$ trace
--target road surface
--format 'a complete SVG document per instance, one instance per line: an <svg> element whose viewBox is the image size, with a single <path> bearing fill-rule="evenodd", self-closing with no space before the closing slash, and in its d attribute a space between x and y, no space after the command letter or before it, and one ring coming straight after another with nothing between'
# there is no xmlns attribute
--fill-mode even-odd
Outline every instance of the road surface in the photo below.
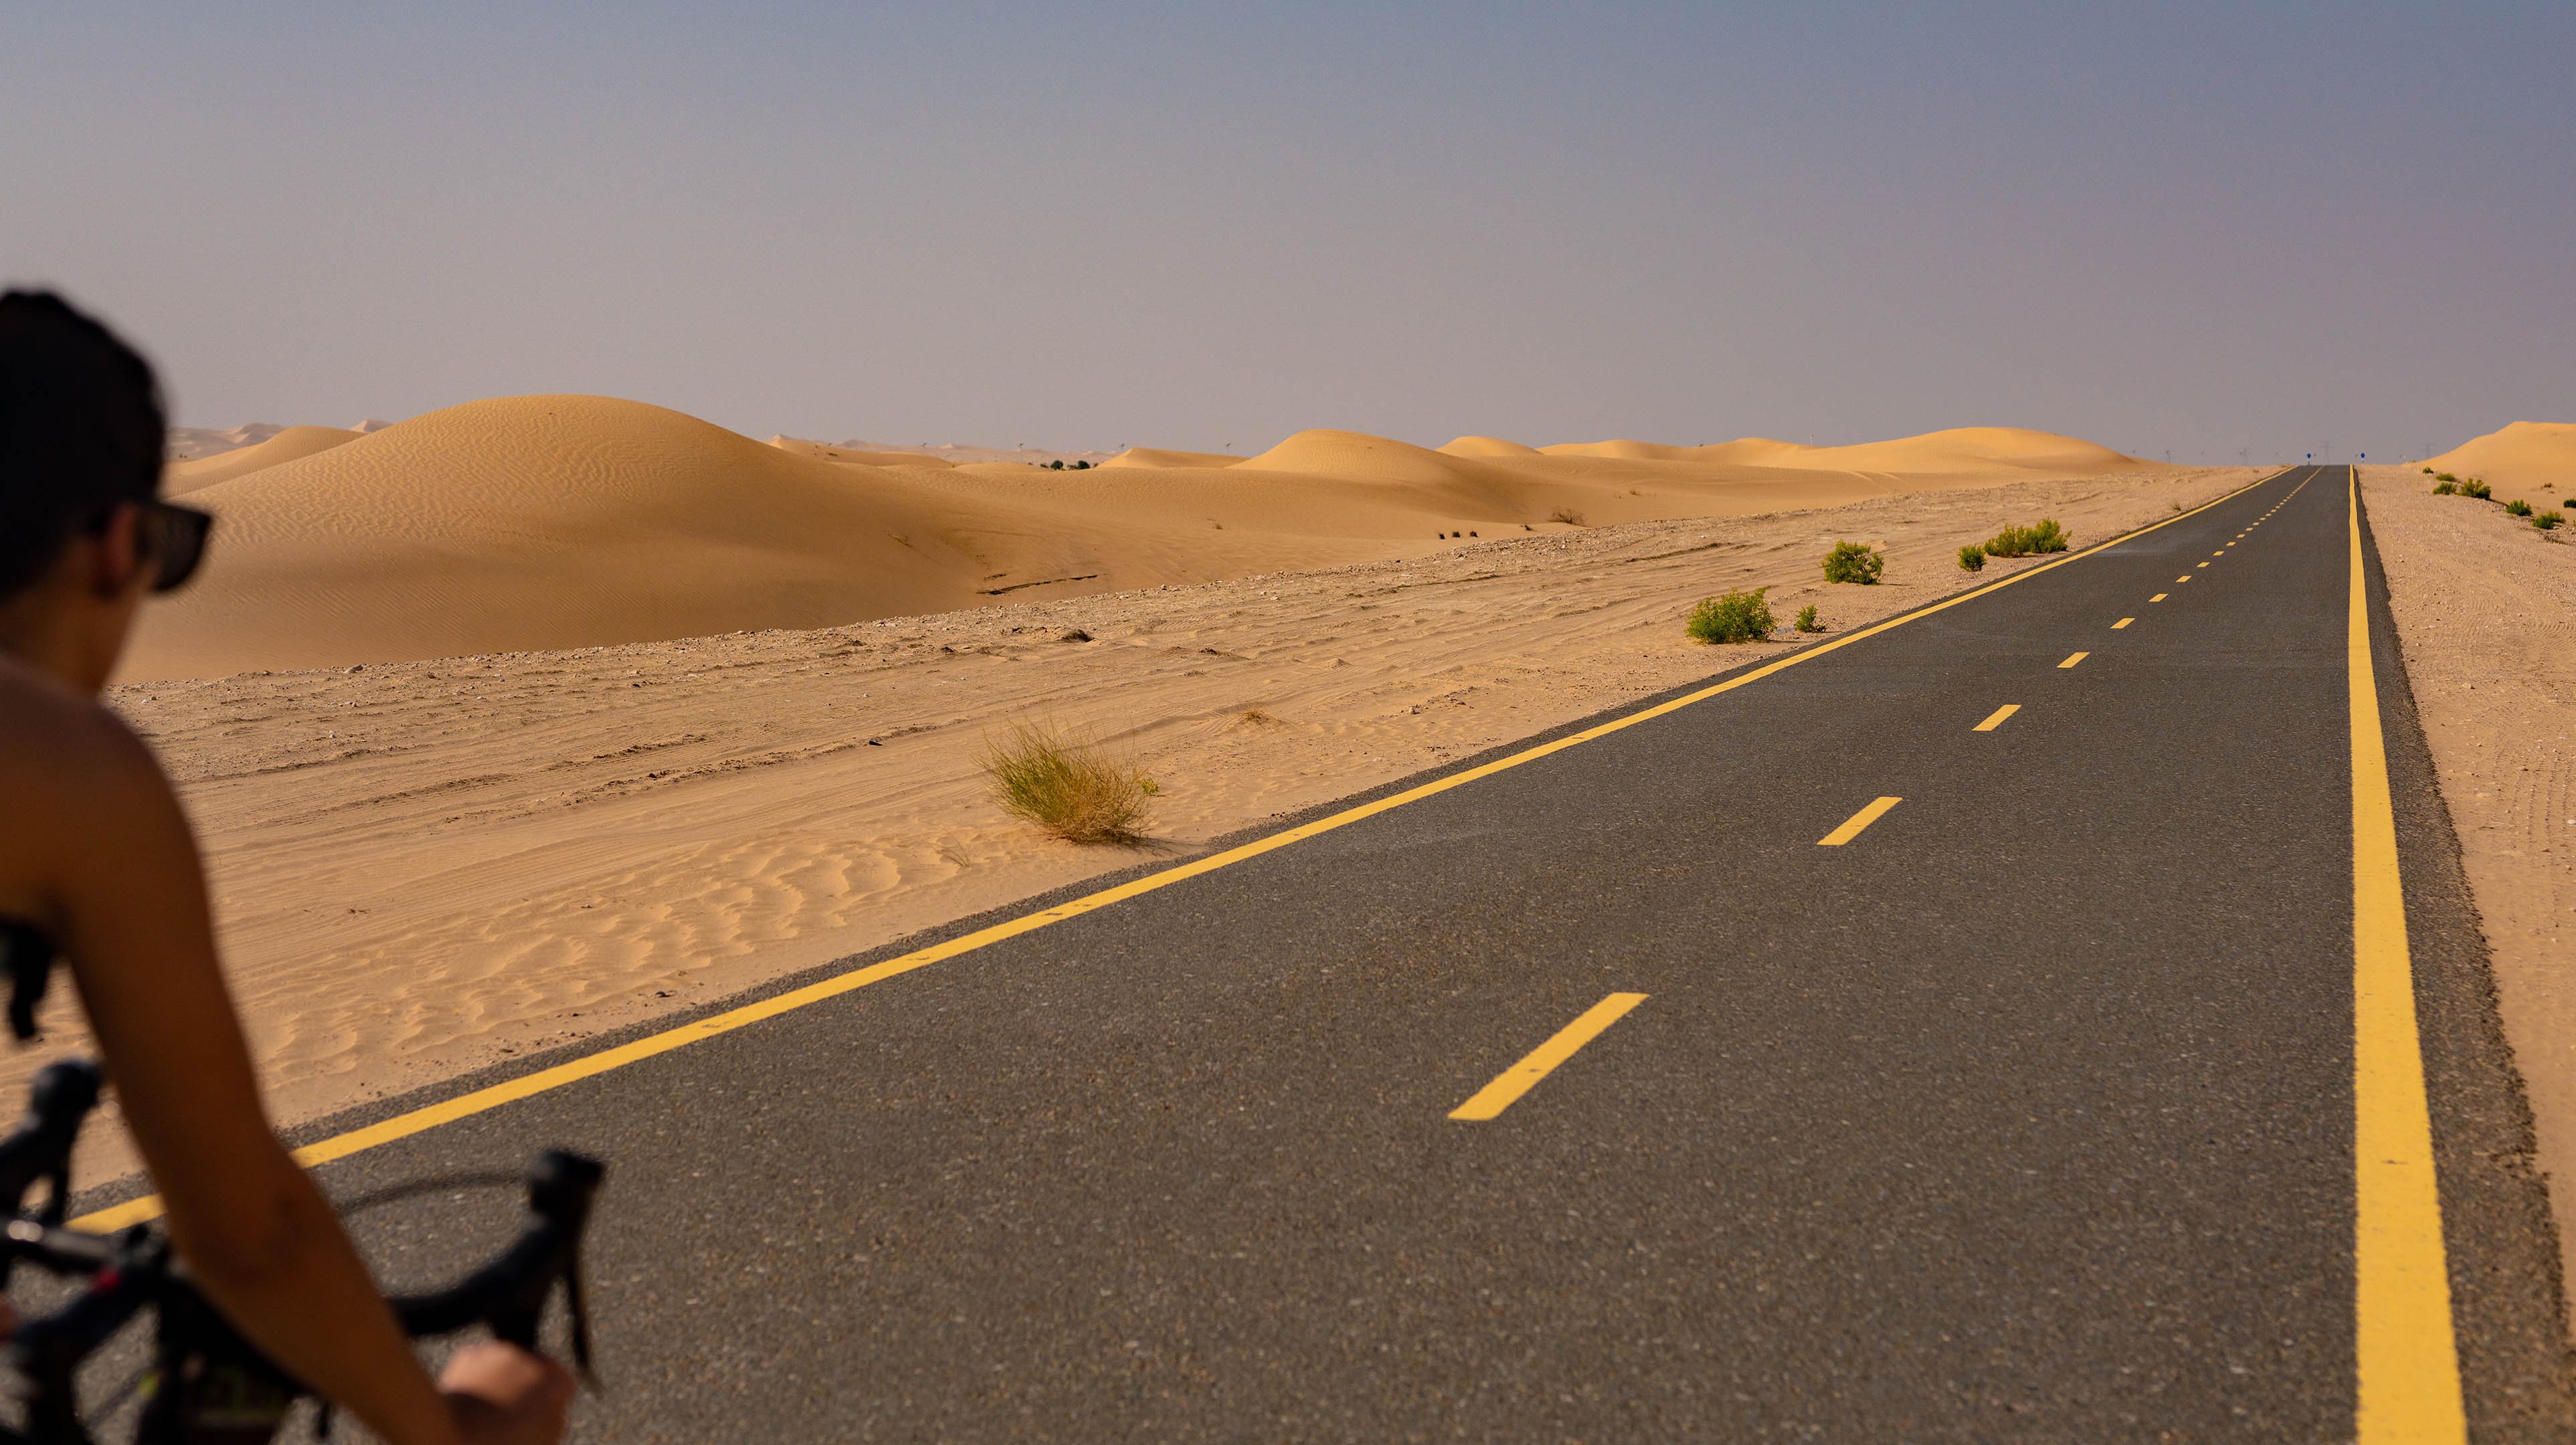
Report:
<svg viewBox="0 0 2576 1445"><path fill-rule="evenodd" d="M1662 711L1465 782L842 991L375 1146L323 1169L334 1191L515 1162L559 1142L613 1161L592 1268L607 1392L582 1406L579 1439L2301 1440L2575 1436L2552 1236L2464 887L2379 596L2364 614L2388 787L2356 790L2352 560L2361 545L2345 468L2300 468L2148 531ZM396 1276L420 1281L498 1226L488 1197L439 1198L361 1227ZM2393 827L2404 877L2398 989L2373 991L2372 837ZM464 1086L335 1122L330 1133L463 1092Z"/></svg>

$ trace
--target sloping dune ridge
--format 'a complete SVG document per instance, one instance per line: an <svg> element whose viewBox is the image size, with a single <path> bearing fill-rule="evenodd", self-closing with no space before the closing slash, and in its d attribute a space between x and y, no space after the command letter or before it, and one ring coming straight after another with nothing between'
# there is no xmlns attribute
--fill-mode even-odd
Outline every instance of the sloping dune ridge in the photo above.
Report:
<svg viewBox="0 0 2576 1445"><path fill-rule="evenodd" d="M192 588L149 610L119 680L132 681L634 642L859 620L1428 554L1476 537L1663 518L1733 515L1835 505L1878 495L2147 468L2151 464L2051 434L1985 427L1862 446L1818 448L1756 440L1690 449L1621 442L1538 449L1472 436L1435 450L1349 431L1306 430L1251 458L1133 449L1104 467L1078 472L752 439L647 403L588 396L528 396L468 403L367 433L296 427L244 450L173 467L172 485L221 518L208 566Z"/></svg>
<svg viewBox="0 0 2576 1445"><path fill-rule="evenodd" d="M171 463L165 469L164 492L172 496L184 495L256 471L315 454L356 439L363 433L347 429L302 425L283 428L266 439L241 448L198 459Z"/></svg>
<svg viewBox="0 0 2576 1445"><path fill-rule="evenodd" d="M2515 487L2547 492L2554 502L2576 494L2576 424L2517 421L2499 430L2471 440L2422 464L2434 470L2481 478L2496 487Z"/></svg>

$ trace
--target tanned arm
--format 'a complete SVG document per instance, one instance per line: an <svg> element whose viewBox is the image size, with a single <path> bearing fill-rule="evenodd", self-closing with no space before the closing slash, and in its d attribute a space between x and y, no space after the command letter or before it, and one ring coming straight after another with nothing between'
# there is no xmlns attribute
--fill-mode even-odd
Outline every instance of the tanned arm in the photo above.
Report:
<svg viewBox="0 0 2576 1445"><path fill-rule="evenodd" d="M269 1130L253 1068L216 955L201 863L181 808L145 747L101 711L75 720L39 793L49 815L24 821L64 865L51 887L57 927L129 1126L167 1207L172 1241L206 1293L247 1337L288 1371L397 1445L446 1445L461 1439L455 1414L422 1367L324 1198Z"/></svg>

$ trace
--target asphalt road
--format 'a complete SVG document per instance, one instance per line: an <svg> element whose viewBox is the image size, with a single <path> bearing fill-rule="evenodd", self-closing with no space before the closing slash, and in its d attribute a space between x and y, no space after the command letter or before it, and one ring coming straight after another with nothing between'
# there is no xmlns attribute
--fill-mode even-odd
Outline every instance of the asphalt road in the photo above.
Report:
<svg viewBox="0 0 2576 1445"><path fill-rule="evenodd" d="M592 1267L606 1392L581 1407L580 1439L2345 1440L2355 1422L2354 810L2346 696L2347 494L2343 468L2296 470L2201 513L1638 725L1169 887L329 1165L335 1191L517 1160L557 1142L613 1161ZM2479 1440L2576 1437L2551 1235L2476 930L2381 601L2375 623L2467 1418ZM470 1197L363 1222L393 1274L423 1279L502 1216ZM1614 993L1646 996L1488 1120L1449 1117L1517 1061ZM1818 842L1879 797L1902 798L1839 847Z"/></svg>

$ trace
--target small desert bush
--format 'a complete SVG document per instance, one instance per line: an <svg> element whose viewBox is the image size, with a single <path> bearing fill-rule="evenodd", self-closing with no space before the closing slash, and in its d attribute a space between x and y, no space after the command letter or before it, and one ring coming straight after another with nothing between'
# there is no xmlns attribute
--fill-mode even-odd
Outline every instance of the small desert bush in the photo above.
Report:
<svg viewBox="0 0 2576 1445"><path fill-rule="evenodd" d="M1794 623L1795 630L1802 633L1819 633L1825 629L1818 619L1816 606L1811 604L1802 608L1796 616Z"/></svg>
<svg viewBox="0 0 2576 1445"><path fill-rule="evenodd" d="M2435 473L2438 481L2456 484L2459 480L2456 475L2447 472Z"/></svg>
<svg viewBox="0 0 2576 1445"><path fill-rule="evenodd" d="M2433 494L2440 495L2454 495L2457 491L2456 485L2451 482L2438 482L2432 490Z"/></svg>
<svg viewBox="0 0 2576 1445"><path fill-rule="evenodd" d="M1974 573L1982 570L1986 560L1986 551L1976 544L1961 546L1958 553L1958 564L1961 569Z"/></svg>
<svg viewBox="0 0 2576 1445"><path fill-rule="evenodd" d="M2491 488L2481 480L2473 478L2459 485L2459 494L2477 499L2491 499Z"/></svg>
<svg viewBox="0 0 2576 1445"><path fill-rule="evenodd" d="M2068 550L2069 538L2053 519L2042 519L2039 523L2029 526L2007 526L1985 544L1984 551L1991 556L2014 557L2043 553L2062 552Z"/></svg>
<svg viewBox="0 0 2576 1445"><path fill-rule="evenodd" d="M2543 531L2551 530L2561 525L2564 519L2559 511L2553 510L2542 511L2532 518L2532 525Z"/></svg>
<svg viewBox="0 0 2576 1445"><path fill-rule="evenodd" d="M1694 607L1686 624L1687 635L1702 643L1736 643L1766 639L1777 625L1766 602L1767 586L1749 591L1731 590L1719 596L1704 599Z"/></svg>
<svg viewBox="0 0 2576 1445"><path fill-rule="evenodd" d="M1546 520L1577 526L1583 526L1585 521L1584 514L1569 507L1558 507L1550 513Z"/></svg>
<svg viewBox="0 0 2576 1445"><path fill-rule="evenodd" d="M1884 555L1863 544L1839 540L1821 564L1827 583L1851 583L1869 586L1880 581L1884 567Z"/></svg>
<svg viewBox="0 0 2576 1445"><path fill-rule="evenodd" d="M2504 509L2508 515L2518 517L2526 517L2532 514L2533 510L2528 502L2520 499L2508 500L2504 505Z"/></svg>
<svg viewBox="0 0 2576 1445"><path fill-rule="evenodd" d="M1080 739L1039 724L1021 722L1000 738L988 740L981 762L995 799L1004 810L1066 841L1081 844L1130 844L1141 841L1146 801L1160 791L1153 778Z"/></svg>
<svg viewBox="0 0 2576 1445"><path fill-rule="evenodd" d="M2421 469L2423 474L2428 475L2434 475L2433 469L2429 467L2425 467Z"/></svg>
<svg viewBox="0 0 2576 1445"><path fill-rule="evenodd" d="M2561 506L2572 509L2576 509L2576 497L2571 497L2562 500Z"/></svg>

